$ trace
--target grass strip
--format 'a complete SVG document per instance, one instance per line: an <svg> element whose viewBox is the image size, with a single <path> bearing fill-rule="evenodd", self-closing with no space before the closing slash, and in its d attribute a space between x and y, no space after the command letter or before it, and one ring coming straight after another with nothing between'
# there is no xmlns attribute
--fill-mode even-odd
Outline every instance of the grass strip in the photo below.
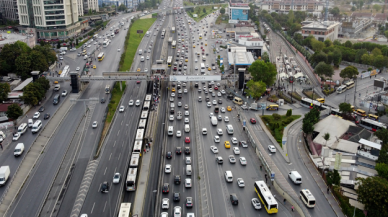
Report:
<svg viewBox="0 0 388 217"><path fill-rule="evenodd" d="M122 89L120 89L120 84L119 82L115 82L115 84L111 92L112 92L111 99L108 106L109 109L108 112L105 125L106 125L111 122L119 103L124 91L125 91L126 83L125 81L120 81L122 85Z"/></svg>
<svg viewBox="0 0 388 217"><path fill-rule="evenodd" d="M282 148L282 143L283 131L288 124L301 117L301 115L290 115L292 116L281 115L274 113L275 114L261 116L261 118L264 123L275 139Z"/></svg>
<svg viewBox="0 0 388 217"><path fill-rule="evenodd" d="M194 7L196 8L188 9L186 10L187 14L193 19L197 22L201 20L206 16L214 12L215 11L217 11L220 7L226 7L226 4L222 4L218 5L215 5L199 6ZM197 14L197 18L196 16L194 19L193 14ZM214 9L214 7L217 7L218 9ZM205 12L204 10L205 8Z"/></svg>

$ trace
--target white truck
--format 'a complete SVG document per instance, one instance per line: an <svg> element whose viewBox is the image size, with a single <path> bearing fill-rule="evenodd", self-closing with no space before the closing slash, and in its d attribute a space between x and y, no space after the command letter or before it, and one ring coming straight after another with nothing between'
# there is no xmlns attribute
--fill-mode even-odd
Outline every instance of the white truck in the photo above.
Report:
<svg viewBox="0 0 388 217"><path fill-rule="evenodd" d="M59 91L60 89L60 84L56 84L54 87L54 91Z"/></svg>
<svg viewBox="0 0 388 217"><path fill-rule="evenodd" d="M1 142L6 138L6 134L2 131L0 131L0 142Z"/></svg>
<svg viewBox="0 0 388 217"><path fill-rule="evenodd" d="M216 116L212 116L211 119L211 123L213 126L217 126L218 122L217 117Z"/></svg>
<svg viewBox="0 0 388 217"><path fill-rule="evenodd" d="M10 173L10 167L8 166L4 166L0 167L0 186L4 186L9 177Z"/></svg>

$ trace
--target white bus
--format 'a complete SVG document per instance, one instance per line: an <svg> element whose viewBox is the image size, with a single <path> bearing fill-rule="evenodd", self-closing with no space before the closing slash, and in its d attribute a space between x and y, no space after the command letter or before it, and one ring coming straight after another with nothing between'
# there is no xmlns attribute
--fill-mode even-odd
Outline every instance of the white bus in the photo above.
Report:
<svg viewBox="0 0 388 217"><path fill-rule="evenodd" d="M169 68L170 66L171 68L172 62L172 56L168 56L167 63Z"/></svg>
<svg viewBox="0 0 388 217"><path fill-rule="evenodd" d="M175 49L176 47L176 40L173 40L172 43L172 48Z"/></svg>
<svg viewBox="0 0 388 217"><path fill-rule="evenodd" d="M152 97L152 95L151 94L147 94L145 97L145 101L151 101Z"/></svg>
<svg viewBox="0 0 388 217"><path fill-rule="evenodd" d="M342 85L338 87L336 91L338 93L342 93L346 91L347 90L347 86L346 85Z"/></svg>
<svg viewBox="0 0 388 217"><path fill-rule="evenodd" d="M136 189L137 172L137 168L129 168L126 181L126 191L135 191Z"/></svg>
<svg viewBox="0 0 388 217"><path fill-rule="evenodd" d="M96 34L92 37L95 39L99 38L98 37L98 34Z"/></svg>
<svg viewBox="0 0 388 217"><path fill-rule="evenodd" d="M305 97L301 99L300 105L301 105L307 108L310 108L315 107L319 109L320 110L324 110L328 108L327 106L322 103L318 102L319 101L313 100Z"/></svg>
<svg viewBox="0 0 388 217"><path fill-rule="evenodd" d="M378 121L373 120L365 118L364 118L360 120L359 125L365 128L374 132L375 132L380 129L385 128L383 129L387 129L387 126L384 124Z"/></svg>
<svg viewBox="0 0 388 217"><path fill-rule="evenodd" d="M60 75L60 77L66 77L70 70L70 66L69 65L65 65L65 66L62 71Z"/></svg>
<svg viewBox="0 0 388 217"><path fill-rule="evenodd" d="M109 44L109 40L105 40L103 43L103 47L107 47Z"/></svg>
<svg viewBox="0 0 388 217"><path fill-rule="evenodd" d="M139 164L140 157L140 153L132 153L130 161L130 163L129 167L132 168L138 168Z"/></svg>
<svg viewBox="0 0 388 217"><path fill-rule="evenodd" d="M148 117L148 111L142 111L141 115L141 119L147 119Z"/></svg>
<svg viewBox="0 0 388 217"><path fill-rule="evenodd" d="M314 208L315 206L315 198L312 194L308 189L304 189L300 191L300 197L302 201L306 204L306 206L310 208Z"/></svg>
<svg viewBox="0 0 388 217"><path fill-rule="evenodd" d="M350 81L346 83L345 84L347 89L349 89L355 86L355 85L354 81Z"/></svg>
<svg viewBox="0 0 388 217"><path fill-rule="evenodd" d="M147 119L140 119L138 129L145 129L147 121Z"/></svg>
<svg viewBox="0 0 388 217"><path fill-rule="evenodd" d="M98 61L100 61L101 62L104 58L105 57L104 52L100 52L102 53L99 53L98 57Z"/></svg>
<svg viewBox="0 0 388 217"><path fill-rule="evenodd" d="M205 63L201 63L201 72L202 74L205 73Z"/></svg>
<svg viewBox="0 0 388 217"><path fill-rule="evenodd" d="M144 111L148 111L150 107L150 101L145 101L143 105L143 109Z"/></svg>
<svg viewBox="0 0 388 217"><path fill-rule="evenodd" d="M139 155L142 151L142 145L143 141L135 141L133 149L133 152L131 153L139 153Z"/></svg>
<svg viewBox="0 0 388 217"><path fill-rule="evenodd" d="M130 217L131 203L121 203L119 212L118 217Z"/></svg>
<svg viewBox="0 0 388 217"><path fill-rule="evenodd" d="M142 129L137 129L135 140L139 141L143 141L144 135L144 131L146 130Z"/></svg>
<svg viewBox="0 0 388 217"><path fill-rule="evenodd" d="M268 188L265 182L263 181L255 181L254 187L257 194L261 203L266 210L268 214L277 213L278 211L278 204L277 202Z"/></svg>
<svg viewBox="0 0 388 217"><path fill-rule="evenodd" d="M105 93L108 94L110 93L110 85L106 85L105 89Z"/></svg>

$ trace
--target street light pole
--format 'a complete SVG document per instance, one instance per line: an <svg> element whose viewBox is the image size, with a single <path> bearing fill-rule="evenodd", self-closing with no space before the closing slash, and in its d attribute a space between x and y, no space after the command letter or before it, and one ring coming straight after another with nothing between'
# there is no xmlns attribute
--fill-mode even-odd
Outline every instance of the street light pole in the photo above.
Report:
<svg viewBox="0 0 388 217"><path fill-rule="evenodd" d="M234 79L233 77L234 90L236 93L235 81L236 75L235 77L236 69L236 51L235 49L234 63Z"/></svg>
<svg viewBox="0 0 388 217"><path fill-rule="evenodd" d="M154 217L155 215L155 203L156 197L155 199L153 195L152 197L152 203L153 201L152 205L153 215L152 216ZM153 194L154 192L156 196L157 191L158 190L153 190Z"/></svg>

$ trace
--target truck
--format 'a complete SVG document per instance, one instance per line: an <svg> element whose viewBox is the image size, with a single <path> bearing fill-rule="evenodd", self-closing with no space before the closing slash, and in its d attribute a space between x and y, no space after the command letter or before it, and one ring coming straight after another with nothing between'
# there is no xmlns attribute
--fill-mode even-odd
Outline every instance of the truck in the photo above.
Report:
<svg viewBox="0 0 388 217"><path fill-rule="evenodd" d="M172 44L173 38L171 37L169 37L168 42L169 46L170 45Z"/></svg>
<svg viewBox="0 0 388 217"><path fill-rule="evenodd" d="M4 141L3 140L6 138L6 134L2 131L0 131L0 143Z"/></svg>
<svg viewBox="0 0 388 217"><path fill-rule="evenodd" d="M151 36L150 35L150 31L147 31L146 34L147 37Z"/></svg>
<svg viewBox="0 0 388 217"><path fill-rule="evenodd" d="M60 51L62 52L63 51L67 51L69 49L66 47L60 47Z"/></svg>
<svg viewBox="0 0 388 217"><path fill-rule="evenodd" d="M211 119L211 123L213 126L217 126L218 122L217 117L216 116L212 116Z"/></svg>
<svg viewBox="0 0 388 217"><path fill-rule="evenodd" d="M261 106L260 104L256 103L252 103L250 107L248 108L251 110L257 110L255 111L260 110Z"/></svg>
<svg viewBox="0 0 388 217"><path fill-rule="evenodd" d="M54 91L59 91L60 89L60 84L56 84L54 87Z"/></svg>
<svg viewBox="0 0 388 217"><path fill-rule="evenodd" d="M0 186L4 186L9 177L10 173L10 167L8 166L4 166L0 167Z"/></svg>

